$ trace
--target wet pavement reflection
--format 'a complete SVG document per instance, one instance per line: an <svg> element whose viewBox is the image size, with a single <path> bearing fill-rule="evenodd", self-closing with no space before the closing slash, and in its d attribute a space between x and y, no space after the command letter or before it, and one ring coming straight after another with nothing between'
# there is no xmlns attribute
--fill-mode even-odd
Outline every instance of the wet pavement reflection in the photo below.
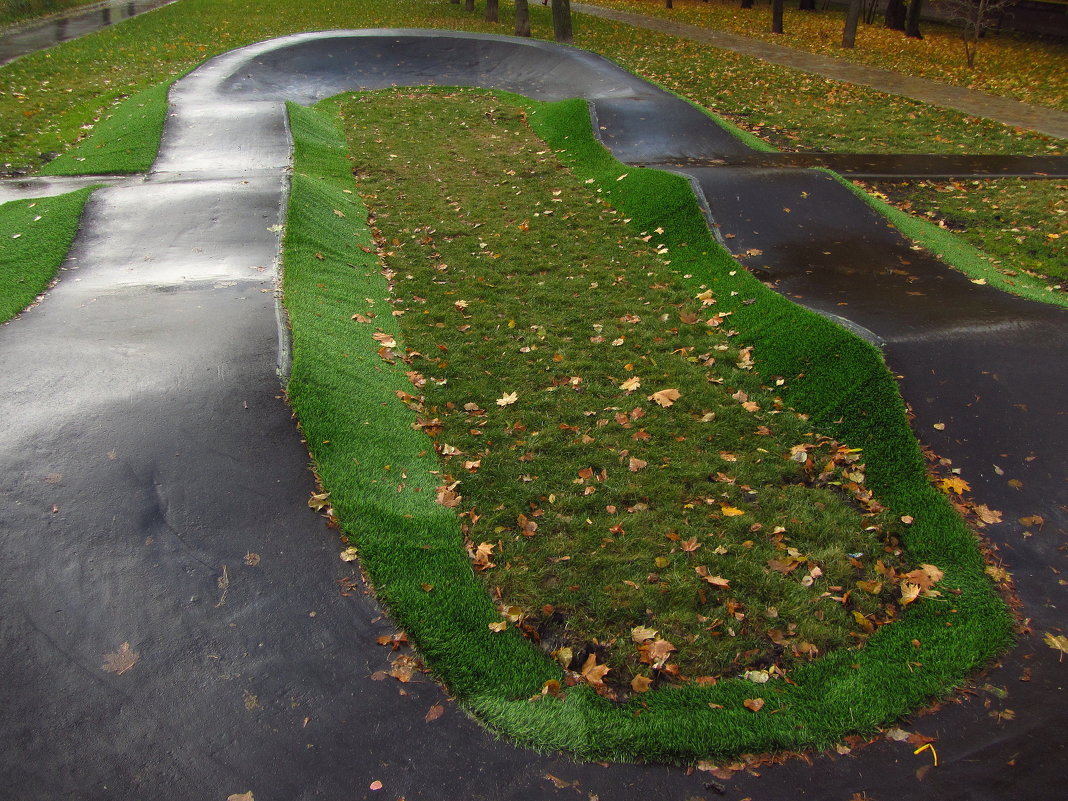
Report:
<svg viewBox="0 0 1068 801"><path fill-rule="evenodd" d="M176 0L106 0L108 1L46 18L17 25L0 34L0 66L22 56L97 31L124 20L169 4Z"/></svg>

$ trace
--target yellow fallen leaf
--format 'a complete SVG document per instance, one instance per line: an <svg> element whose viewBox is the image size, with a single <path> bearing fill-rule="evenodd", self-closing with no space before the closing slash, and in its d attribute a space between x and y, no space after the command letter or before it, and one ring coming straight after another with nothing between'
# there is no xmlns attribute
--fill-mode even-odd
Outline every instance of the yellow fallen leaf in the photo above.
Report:
<svg viewBox="0 0 1068 801"><path fill-rule="evenodd" d="M512 392L504 394L504 395L496 400L496 404L500 407L507 406L513 404L517 401L517 393Z"/></svg>
<svg viewBox="0 0 1068 801"><path fill-rule="evenodd" d="M1064 654L1068 654L1068 638L1064 635L1054 635L1048 632L1044 634L1043 640L1049 647L1059 651L1060 653L1058 661L1060 662L1063 658Z"/></svg>
<svg viewBox="0 0 1068 801"><path fill-rule="evenodd" d="M652 401L665 408L673 405L673 403L681 397L681 393L677 389L671 388L652 393L647 399Z"/></svg>
<svg viewBox="0 0 1068 801"><path fill-rule="evenodd" d="M731 506L722 506L721 510L724 516L728 517L744 515L745 513L744 511L738 508Z"/></svg>

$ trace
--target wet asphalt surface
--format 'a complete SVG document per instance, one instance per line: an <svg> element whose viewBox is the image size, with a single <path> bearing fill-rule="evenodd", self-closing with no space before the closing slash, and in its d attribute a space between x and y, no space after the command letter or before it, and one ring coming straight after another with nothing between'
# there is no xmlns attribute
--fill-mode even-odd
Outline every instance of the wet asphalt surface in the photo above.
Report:
<svg viewBox="0 0 1068 801"><path fill-rule="evenodd" d="M542 43L451 32L381 32L295 35L218 57L175 85L161 156L150 176L95 192L59 283L40 304L0 331L0 510L0 796L6 799L219 799L251 791L256 799L680 799L948 799L1043 799L1056 797L1068 776L1063 731L1066 669L1040 638L1064 625L1067 512L1064 506L1066 312L982 287L922 256L844 189L818 173L799 169L694 167L747 155L744 146L686 105L589 54ZM460 712L431 681L374 680L371 674L388 667L389 651L374 641L392 630L351 566L338 560L337 538L305 504L315 485L277 378L279 339L274 280L289 147L280 101L310 102L346 89L392 84L481 84L546 99L587 96L598 133L620 158L636 163L682 163L698 183L713 218L738 254L757 246L764 256L741 261L798 303L844 319L881 346L915 412L918 436L962 470L978 502L1003 511L1005 522L985 529L1016 581L1032 633L960 699L900 725L935 738L940 767L906 743L882 741L847 755L816 755L725 779L665 766L575 764L560 754L539 755L499 741ZM1044 517L1041 528L1016 522L1031 514ZM440 702L446 712L428 723L427 711Z"/></svg>

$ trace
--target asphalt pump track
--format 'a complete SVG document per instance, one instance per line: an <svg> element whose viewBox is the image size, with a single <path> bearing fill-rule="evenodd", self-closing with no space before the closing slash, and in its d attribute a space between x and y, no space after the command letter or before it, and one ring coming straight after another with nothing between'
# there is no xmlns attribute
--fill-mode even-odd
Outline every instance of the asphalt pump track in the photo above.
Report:
<svg viewBox="0 0 1068 801"><path fill-rule="evenodd" d="M1066 515L1064 504L1066 312L979 286L915 249L876 214L824 172L783 166L726 166L754 153L698 109L589 53L538 41L439 31L377 30L302 34L253 45L213 59L174 85L161 153L150 174L95 191L58 283L40 305L0 332L0 412L7 433L0 445L0 721L0 791L5 799L223 799L252 790L257 801L352 798L460 799L657 798L850 799L1050 799L1068 777L1063 730L1065 667L1040 636L1063 625ZM977 501L1002 511L1007 522L986 529L1014 576L1031 632L982 681L988 687L907 724L938 741L939 768L917 773L931 758L902 743L881 741L847 756L815 755L716 785L708 774L655 765L576 764L559 754L540 755L502 743L459 711L430 679L404 684L370 679L388 655L374 640L391 628L367 594L338 592L356 571L338 559L338 541L305 503L315 484L277 377L287 357L275 296L290 147L283 100L307 104L343 91L426 84L483 86L550 100L584 96L598 136L625 163L667 165L687 175L728 247L775 288L876 343L898 375L923 439L963 471ZM1035 514L1046 521L1027 538L1015 520ZM430 723L424 717L439 702L446 714Z"/></svg>

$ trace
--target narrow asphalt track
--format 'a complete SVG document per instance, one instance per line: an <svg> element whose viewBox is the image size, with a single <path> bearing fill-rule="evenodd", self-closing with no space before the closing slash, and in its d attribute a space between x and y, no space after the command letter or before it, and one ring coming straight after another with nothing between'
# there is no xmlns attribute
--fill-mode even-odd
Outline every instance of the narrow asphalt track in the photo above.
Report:
<svg viewBox="0 0 1068 801"><path fill-rule="evenodd" d="M290 147L282 100L306 103L349 89L429 84L492 86L545 99L586 96L599 134L621 159L635 163L692 164L746 155L746 148L692 107L587 53L538 41L446 32L365 31L302 34L247 47L213 59L175 85L162 150L151 175L96 191L58 284L39 305L0 331L0 411L6 432L0 451L0 798L219 800L252 790L256 801L311 799L743 799L966 799L1048 799L1066 780L1064 666L1040 636L1064 624L1067 514L1064 505L1066 313L977 286L917 252L844 189L817 171L685 166L726 241L740 254L755 246L764 254L747 265L786 294L880 342L914 409L920 436L961 468L978 501L1003 511L1007 522L987 529L1015 577L1032 630L970 697L902 725L936 738L939 768L916 775L932 758L904 743L882 741L847 756L815 755L713 786L709 774L661 766L575 764L560 754L539 755L498 741L451 704L434 682L372 681L389 656L374 640L391 628L367 595L341 591L357 572L338 558L338 539L305 504L314 486L305 449L281 397L275 280ZM1030 514L1046 519L1027 536L1016 519ZM426 723L427 710L443 701L446 714Z"/></svg>

